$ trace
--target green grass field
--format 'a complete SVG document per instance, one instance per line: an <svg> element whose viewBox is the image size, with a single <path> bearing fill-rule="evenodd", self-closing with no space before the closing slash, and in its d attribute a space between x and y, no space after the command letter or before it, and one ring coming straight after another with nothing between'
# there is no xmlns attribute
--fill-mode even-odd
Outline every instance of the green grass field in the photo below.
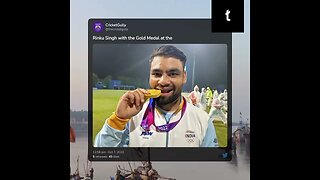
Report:
<svg viewBox="0 0 320 180"><path fill-rule="evenodd" d="M99 132L105 122L106 119L115 111L118 101L120 98L127 90L94 90L93 93L93 143L97 133ZM225 147L227 144L227 127L223 125L223 123L218 122L214 122L219 144L220 147Z"/></svg>
<svg viewBox="0 0 320 180"><path fill-rule="evenodd" d="M96 135L100 130L105 122L105 121L115 110L120 97L127 91L125 90L94 90L93 93L93 142Z"/></svg>
<svg viewBox="0 0 320 180"><path fill-rule="evenodd" d="M218 140L218 142L220 147L226 147L227 145L227 126L224 125L223 122L219 121L214 121L214 125L216 132Z"/></svg>

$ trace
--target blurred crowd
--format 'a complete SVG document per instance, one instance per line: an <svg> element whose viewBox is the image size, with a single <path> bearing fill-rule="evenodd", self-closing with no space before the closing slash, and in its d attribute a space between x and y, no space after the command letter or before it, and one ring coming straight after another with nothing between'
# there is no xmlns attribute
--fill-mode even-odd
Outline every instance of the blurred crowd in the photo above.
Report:
<svg viewBox="0 0 320 180"><path fill-rule="evenodd" d="M200 93L199 88L196 84L194 90L188 94L187 98L190 103L199 108L200 108L209 114L210 118L214 121L220 121L224 123L226 126L227 122L227 115L228 111L227 100L227 89L224 89L224 91L219 93L217 89L211 89L210 87L202 88Z"/></svg>

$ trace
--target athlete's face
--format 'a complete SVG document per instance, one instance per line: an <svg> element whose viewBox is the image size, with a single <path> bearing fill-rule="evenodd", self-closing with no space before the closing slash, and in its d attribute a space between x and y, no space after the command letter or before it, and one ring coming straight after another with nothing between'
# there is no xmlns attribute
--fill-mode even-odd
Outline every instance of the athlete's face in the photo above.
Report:
<svg viewBox="0 0 320 180"><path fill-rule="evenodd" d="M169 104L175 101L180 97L182 90L183 85L186 83L186 73L184 70L182 62L178 59L172 57L156 56L153 60L150 67L150 77L149 79L150 87L154 89L158 89L161 90L161 96L155 100L159 106Z"/></svg>

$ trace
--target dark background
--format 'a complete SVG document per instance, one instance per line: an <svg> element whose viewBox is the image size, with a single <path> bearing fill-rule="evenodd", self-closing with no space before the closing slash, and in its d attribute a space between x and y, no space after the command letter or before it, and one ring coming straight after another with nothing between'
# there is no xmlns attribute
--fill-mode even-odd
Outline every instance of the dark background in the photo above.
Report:
<svg viewBox="0 0 320 180"><path fill-rule="evenodd" d="M150 68L149 63L150 56L154 50L163 44L94 44L93 49L93 71L98 77L102 79L108 76L114 80L125 77L131 79L128 85L133 85L143 88L149 88L149 72ZM186 67L187 71L187 82L184 86L183 91L188 92L192 91L194 86L197 85L200 87L200 92L202 87L209 87L212 89L218 89L220 92L227 88L227 46L224 44L175 44L175 46L184 52L187 57ZM194 67L194 84L192 83L193 69Z"/></svg>

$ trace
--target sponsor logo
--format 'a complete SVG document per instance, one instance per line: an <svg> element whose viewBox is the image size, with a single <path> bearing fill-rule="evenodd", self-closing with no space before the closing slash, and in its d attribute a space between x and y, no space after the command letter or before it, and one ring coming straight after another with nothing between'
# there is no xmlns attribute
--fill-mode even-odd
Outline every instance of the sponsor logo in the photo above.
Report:
<svg viewBox="0 0 320 180"><path fill-rule="evenodd" d="M152 136L153 132L147 131L143 131L140 136Z"/></svg>
<svg viewBox="0 0 320 180"><path fill-rule="evenodd" d="M217 143L217 138L214 138L213 142L216 143Z"/></svg>

